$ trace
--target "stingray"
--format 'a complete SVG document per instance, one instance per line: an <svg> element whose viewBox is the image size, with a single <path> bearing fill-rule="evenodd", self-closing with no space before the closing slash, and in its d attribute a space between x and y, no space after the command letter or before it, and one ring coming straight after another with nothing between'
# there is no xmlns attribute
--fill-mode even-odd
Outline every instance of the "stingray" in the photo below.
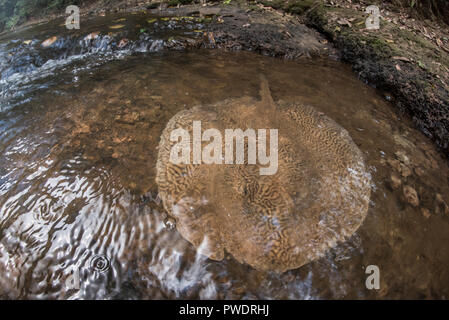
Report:
<svg viewBox="0 0 449 320"><path fill-rule="evenodd" d="M369 204L371 178L365 166L362 153L353 141L346 130L324 114L307 105L273 100L266 79L261 75L260 100L250 97L230 99L215 104L199 106L179 112L171 118L163 131L159 145L156 180L160 197L169 216L175 220L177 231L202 254L214 260L223 260L226 251L241 263L245 263L258 270L282 272L300 267L322 256L338 243L347 240L361 225L366 216ZM193 121L201 121L202 129L215 128L222 132L226 129L278 129L278 171L271 175L261 175L259 169L264 166L259 163L249 164L246 158L244 164L194 164L174 163L170 159L170 151L176 142L170 139L171 131L182 127L192 135Z"/></svg>

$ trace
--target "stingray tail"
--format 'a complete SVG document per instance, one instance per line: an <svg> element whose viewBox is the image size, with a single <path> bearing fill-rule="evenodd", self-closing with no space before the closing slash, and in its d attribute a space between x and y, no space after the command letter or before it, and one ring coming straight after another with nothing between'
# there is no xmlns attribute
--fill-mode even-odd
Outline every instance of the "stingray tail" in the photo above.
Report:
<svg viewBox="0 0 449 320"><path fill-rule="evenodd" d="M261 102L262 104L266 109L267 114L271 115L275 115L276 113L276 105L271 95L271 94L268 82L266 78L263 74L260 75L261 85L260 90Z"/></svg>
<svg viewBox="0 0 449 320"><path fill-rule="evenodd" d="M275 107L275 105L271 95L268 82L266 78L262 73L260 76L261 83L260 94L262 102L263 102L267 105L272 106L270 107Z"/></svg>

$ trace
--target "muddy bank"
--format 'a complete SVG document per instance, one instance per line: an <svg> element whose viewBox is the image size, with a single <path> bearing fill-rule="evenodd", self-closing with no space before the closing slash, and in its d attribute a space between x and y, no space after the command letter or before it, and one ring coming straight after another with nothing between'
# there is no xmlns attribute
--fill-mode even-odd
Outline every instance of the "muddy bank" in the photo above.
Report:
<svg viewBox="0 0 449 320"><path fill-rule="evenodd" d="M346 8L337 8L321 6L307 13L306 20L308 25L315 28L328 37L341 52L342 59L349 63L360 78L385 92L385 96L401 111L410 115L418 128L438 145L445 154L449 156L449 100L448 73L449 59L446 51L435 45L429 40L387 21L382 21L382 30L367 32L359 22L367 18L361 11L357 11Z"/></svg>

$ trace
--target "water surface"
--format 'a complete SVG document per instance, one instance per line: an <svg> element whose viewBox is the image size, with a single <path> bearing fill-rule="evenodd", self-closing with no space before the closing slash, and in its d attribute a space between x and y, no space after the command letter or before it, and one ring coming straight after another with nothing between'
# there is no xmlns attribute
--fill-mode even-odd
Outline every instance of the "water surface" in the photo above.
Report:
<svg viewBox="0 0 449 320"><path fill-rule="evenodd" d="M283 61L244 52L236 53L197 50L188 52L120 52L111 58L82 57L76 61L57 60L60 64L50 66L45 77L38 70L35 77L28 76L32 70L17 70L2 79L2 103L0 117L0 295L4 298L90 299L95 298L247 298L305 299L342 298L449 298L449 260L449 168L428 139L415 130L407 117L398 116L382 95L358 80L344 64L326 60ZM365 222L352 238L333 249L323 258L282 275L260 272L236 262L230 255L218 263L196 253L195 249L181 237L166 216L157 194L155 167L160 134L170 118L182 109L244 96L258 97L260 73L267 77L274 100L294 101L310 105L329 116L347 130L364 155L373 180L370 208ZM381 273L381 289L370 291L365 286L367 265L378 265ZM79 287L67 286L67 280L75 271L80 275ZM419 203L410 198L410 189L416 191ZM4 42L3 53L11 46L11 42Z"/></svg>

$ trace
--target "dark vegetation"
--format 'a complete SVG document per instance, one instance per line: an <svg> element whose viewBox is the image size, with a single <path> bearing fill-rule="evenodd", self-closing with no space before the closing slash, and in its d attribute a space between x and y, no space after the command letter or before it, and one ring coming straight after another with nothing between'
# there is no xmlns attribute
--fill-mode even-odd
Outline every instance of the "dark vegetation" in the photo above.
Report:
<svg viewBox="0 0 449 320"><path fill-rule="evenodd" d="M40 18L58 11L64 11L66 6L73 4L74 5L79 5L83 3L94 2L91 0L0 0L0 31L10 29L27 21L32 18Z"/></svg>
<svg viewBox="0 0 449 320"><path fill-rule="evenodd" d="M97 0L0 0L0 31L11 29L30 20L31 18L38 19L57 13L63 13L68 5L82 5L97 2ZM109 3L117 2L119 1L110 0Z"/></svg>

